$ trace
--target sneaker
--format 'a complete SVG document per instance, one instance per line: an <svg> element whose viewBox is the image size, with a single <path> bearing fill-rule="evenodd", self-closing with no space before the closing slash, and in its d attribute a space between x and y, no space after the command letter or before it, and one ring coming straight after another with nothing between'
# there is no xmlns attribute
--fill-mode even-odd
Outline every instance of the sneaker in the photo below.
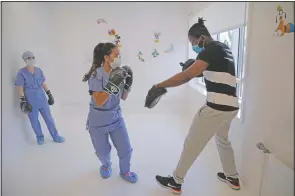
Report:
<svg viewBox="0 0 295 196"><path fill-rule="evenodd" d="M112 168L110 167L106 167L102 165L100 168L100 174L103 179L107 179L107 178L111 177L112 173Z"/></svg>
<svg viewBox="0 0 295 196"><path fill-rule="evenodd" d="M62 143L66 140L61 136L55 136L57 137L53 138L54 142L58 143Z"/></svg>
<svg viewBox="0 0 295 196"><path fill-rule="evenodd" d="M138 181L138 177L136 173L132 172L129 172L125 174L121 174L120 172L120 176L126 181L132 183L136 183Z"/></svg>
<svg viewBox="0 0 295 196"><path fill-rule="evenodd" d="M217 176L219 180L228 184L231 188L235 190L239 190L240 189L240 185L239 180L238 178L226 177L224 173L219 172L218 174L217 172Z"/></svg>
<svg viewBox="0 0 295 196"><path fill-rule="evenodd" d="M44 137L37 137L37 141L38 145L43 145L44 143Z"/></svg>
<svg viewBox="0 0 295 196"><path fill-rule="evenodd" d="M177 184L174 180L174 178L170 176L166 177L158 176L157 174L156 179L156 180L160 186L169 190L174 194L179 195L181 194L181 186L182 186L181 184Z"/></svg>

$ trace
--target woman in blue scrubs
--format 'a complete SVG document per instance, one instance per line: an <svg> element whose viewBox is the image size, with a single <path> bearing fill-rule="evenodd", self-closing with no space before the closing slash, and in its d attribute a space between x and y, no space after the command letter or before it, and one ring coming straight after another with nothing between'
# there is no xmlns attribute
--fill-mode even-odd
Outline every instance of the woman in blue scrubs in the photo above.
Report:
<svg viewBox="0 0 295 196"><path fill-rule="evenodd" d="M130 66L121 66L120 52L118 47L111 43L100 43L95 47L93 55L93 64L88 73L84 77L83 82L88 81L89 90L91 97L90 107L88 116L87 125L96 154L102 164L100 168L101 177L104 179L110 178L112 174L111 151L111 145L109 141L110 137L116 149L119 158L120 174L121 177L128 182L133 183L137 182L138 178L136 172L130 172L132 152L133 150L131 146L127 130L124 119L122 115L120 104L120 99L126 99L131 89L133 75ZM117 88L121 89L114 93L110 93Z"/></svg>
<svg viewBox="0 0 295 196"><path fill-rule="evenodd" d="M40 123L38 119L39 113L40 112L54 141L58 143L62 143L65 139L61 136L59 136L55 124L54 120L51 114L49 106L54 104L54 99L52 95L45 82L45 77L41 69L37 67L35 67L36 63L36 59L32 52L28 51L25 51L22 56L27 65L19 70L16 77L15 84L18 88L21 103L20 104L22 112L27 113L30 120L31 125L36 135L38 145L42 145L44 142L44 136L42 132ZM45 94L46 91L48 98L48 100Z"/></svg>

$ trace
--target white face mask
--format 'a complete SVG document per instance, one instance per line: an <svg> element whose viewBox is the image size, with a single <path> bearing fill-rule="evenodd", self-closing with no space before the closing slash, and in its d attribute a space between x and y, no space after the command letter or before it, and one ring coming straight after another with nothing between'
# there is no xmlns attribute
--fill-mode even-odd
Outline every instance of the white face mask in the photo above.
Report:
<svg viewBox="0 0 295 196"><path fill-rule="evenodd" d="M121 57L117 57L117 59L116 57L112 63L110 63L111 68L114 69L121 66Z"/></svg>
<svg viewBox="0 0 295 196"><path fill-rule="evenodd" d="M26 64L29 66L34 66L36 64L36 60L34 59L29 59L31 60L26 60Z"/></svg>

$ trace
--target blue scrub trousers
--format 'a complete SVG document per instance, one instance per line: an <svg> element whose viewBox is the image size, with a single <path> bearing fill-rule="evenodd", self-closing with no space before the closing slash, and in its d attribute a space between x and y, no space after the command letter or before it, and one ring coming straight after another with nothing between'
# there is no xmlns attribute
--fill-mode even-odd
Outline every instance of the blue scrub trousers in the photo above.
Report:
<svg viewBox="0 0 295 196"><path fill-rule="evenodd" d="M28 114L29 120L30 118L31 125L35 133L37 138L44 137L43 133L42 132L41 125L38 118L39 116L39 112L40 112L45 122L50 134L52 138L56 138L58 135L58 134L53 117L52 117L48 103L46 105L46 103L42 105L44 106L40 108L34 107L32 108L32 112Z"/></svg>
<svg viewBox="0 0 295 196"><path fill-rule="evenodd" d="M112 163L111 162L111 155L110 157L111 149L111 145L109 141L110 137L117 151L117 154L119 158L120 171L121 175L130 172L131 158L133 149L132 149L129 138L125 123L122 116L115 121L111 124L103 127L95 126L91 125L91 123L88 123L88 127L92 142L96 152L97 156L101 162L105 167L110 167ZM91 108L89 113L95 112L93 108Z"/></svg>

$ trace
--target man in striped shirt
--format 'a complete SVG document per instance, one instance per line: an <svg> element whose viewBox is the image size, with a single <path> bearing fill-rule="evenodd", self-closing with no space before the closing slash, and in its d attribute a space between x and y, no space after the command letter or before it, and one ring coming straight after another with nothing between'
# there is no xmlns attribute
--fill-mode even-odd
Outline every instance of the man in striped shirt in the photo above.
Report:
<svg viewBox="0 0 295 196"><path fill-rule="evenodd" d="M228 135L231 123L237 114L239 109L238 99L236 95L236 90L235 65L232 53L227 45L213 40L209 32L205 26L203 18L199 18L199 21L191 27L188 33L189 40L192 44L192 48L198 55L196 61L184 71L177 74L167 80L155 85L156 88L165 88L178 86L183 84L195 77L203 74L205 81L207 92L207 100L205 105L199 109L193 120L188 134L185 141L181 157L175 170L172 177L168 177L156 176L156 180L161 186L170 190L176 194L181 194L181 186L190 167L197 158L204 148L209 140L215 135L216 142L223 168L223 172L217 173L217 178L226 183L232 188L238 190L240 186L234 158L234 153L230 142L228 139Z"/></svg>

